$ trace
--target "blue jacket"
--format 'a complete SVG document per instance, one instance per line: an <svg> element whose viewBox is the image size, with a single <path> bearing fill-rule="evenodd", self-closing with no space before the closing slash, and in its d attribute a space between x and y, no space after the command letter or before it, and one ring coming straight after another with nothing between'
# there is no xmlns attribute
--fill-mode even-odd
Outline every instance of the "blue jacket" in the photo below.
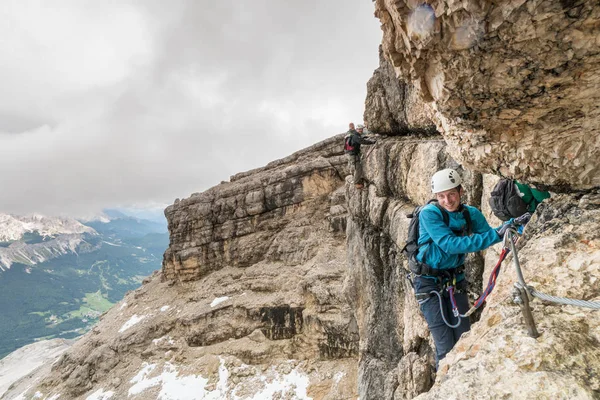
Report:
<svg viewBox="0 0 600 400"><path fill-rule="evenodd" d="M459 231L467 224L461 211L449 212L449 227L444 223L442 212L433 204L429 204L419 212L419 251L416 258L433 268L442 269L454 268L463 265L466 253L481 251L502 240L494 229L490 227L485 218L477 208L465 205L471 216L473 234L469 236L457 236L452 230ZM456 278L461 281L461 276ZM432 243L427 243L431 239Z"/></svg>

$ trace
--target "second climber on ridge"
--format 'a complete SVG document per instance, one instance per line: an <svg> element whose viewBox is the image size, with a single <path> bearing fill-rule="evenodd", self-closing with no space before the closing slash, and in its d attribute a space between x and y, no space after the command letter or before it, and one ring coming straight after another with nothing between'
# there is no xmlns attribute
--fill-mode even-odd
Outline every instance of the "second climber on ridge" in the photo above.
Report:
<svg viewBox="0 0 600 400"><path fill-rule="evenodd" d="M349 130L346 135L344 149L347 155L350 171L354 178L354 184L357 189L362 189L364 186L364 176L361 161L361 145L370 145L375 143L375 141L362 136L364 125L360 124L358 125L356 131L354 124L350 122L349 126Z"/></svg>
<svg viewBox="0 0 600 400"><path fill-rule="evenodd" d="M453 306L449 297L444 291L448 286L454 286L454 296L458 310L462 314L468 311L469 307L464 269L464 264L466 253L481 251L496 243L500 242L507 229L522 225L528 221L530 214L526 214L518 219L508 221L496 229L491 228L483 215L477 208L462 204L461 199L463 195L462 180L458 172L452 169L445 169L435 173L432 177L431 187L437 201L422 208L418 215L419 227L418 249L414 260L408 260L417 266L411 265L411 270L420 270L414 278L415 293L421 309L432 335L436 346L436 366L454 346L462 334L470 330L469 318L461 318L460 324L452 329L444 320L444 316L454 326L460 317L453 315ZM440 293L441 297L436 296L433 291Z"/></svg>

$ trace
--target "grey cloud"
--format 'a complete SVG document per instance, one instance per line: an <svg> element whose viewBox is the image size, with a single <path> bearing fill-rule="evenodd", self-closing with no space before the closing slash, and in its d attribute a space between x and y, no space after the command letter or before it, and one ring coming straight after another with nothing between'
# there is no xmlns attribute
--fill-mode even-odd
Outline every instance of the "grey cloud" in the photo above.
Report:
<svg viewBox="0 0 600 400"><path fill-rule="evenodd" d="M130 71L124 79L111 83L64 89L54 93L43 93L44 98L56 99L49 115L56 121L47 127L8 138L0 134L0 187L5 188L0 200L0 211L20 213L86 214L102 208L128 204L165 203L208 188L235 173L260 166L346 129L348 120L361 121L367 81L378 62L377 47L381 35L370 2L324 1L308 0L303 2L257 1L191 1L134 1L127 4L143 18L149 32L152 52L148 57L129 66ZM39 112L34 106L20 125L24 130L48 119L48 107ZM0 126L14 124L21 117L12 110L3 110L9 99L0 99ZM27 109L27 101L20 99L19 109ZM54 79L51 73L43 79ZM45 72L40 64L40 77Z"/></svg>
<svg viewBox="0 0 600 400"><path fill-rule="evenodd" d="M55 121L44 119L34 115L32 116L23 114L19 112L12 112L14 113L3 111L5 112L0 112L0 133L8 133L13 134L34 129L44 125L53 126L55 125Z"/></svg>

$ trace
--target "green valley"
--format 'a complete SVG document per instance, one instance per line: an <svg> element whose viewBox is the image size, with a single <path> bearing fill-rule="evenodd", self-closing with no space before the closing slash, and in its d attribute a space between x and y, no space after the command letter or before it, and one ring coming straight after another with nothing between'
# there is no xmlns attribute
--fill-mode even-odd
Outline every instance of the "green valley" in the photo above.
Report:
<svg viewBox="0 0 600 400"><path fill-rule="evenodd" d="M100 315L121 299L127 292L140 286L142 279L161 267L162 256L168 245L168 234L144 222L120 220L102 224L98 235L83 234L85 243L93 245L93 252L71 252L35 265L13 263L10 268L0 273L0 358L20 347L41 339L76 337L84 333L96 323ZM43 239L28 235L27 240L38 242ZM151 226L147 229L139 229L140 226Z"/></svg>

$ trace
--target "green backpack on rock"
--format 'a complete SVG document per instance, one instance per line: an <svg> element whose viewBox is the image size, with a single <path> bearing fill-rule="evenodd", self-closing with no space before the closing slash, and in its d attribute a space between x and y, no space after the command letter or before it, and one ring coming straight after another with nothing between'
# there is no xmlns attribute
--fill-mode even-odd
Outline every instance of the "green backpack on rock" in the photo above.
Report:
<svg viewBox="0 0 600 400"><path fill-rule="evenodd" d="M545 199L550 197L549 192L536 190L528 186L509 179L501 179L494 188L489 199L489 204L495 216L504 221L507 221L512 218L517 218L528 212L533 213L538 204Z"/></svg>

